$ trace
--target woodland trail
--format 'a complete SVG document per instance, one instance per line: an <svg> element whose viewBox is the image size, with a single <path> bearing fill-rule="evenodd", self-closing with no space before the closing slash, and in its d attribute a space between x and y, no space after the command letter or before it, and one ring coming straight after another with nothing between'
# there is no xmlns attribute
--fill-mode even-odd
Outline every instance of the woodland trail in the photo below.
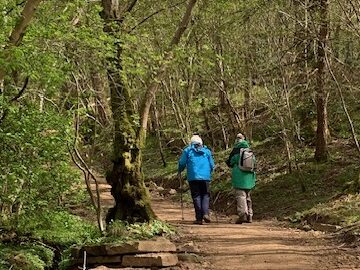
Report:
<svg viewBox="0 0 360 270"><path fill-rule="evenodd" d="M192 243L199 248L199 253L203 258L202 263L184 265L184 269L211 269L220 270L224 269L263 270L276 270L289 269L293 270L338 269L360 269L360 257L355 250L338 247L330 240L328 235L318 232L305 232L300 230L284 228L277 222L269 221L256 221L250 224L235 224L226 217L219 217L217 221L212 215L212 223L201 225L192 225L194 217L193 209L189 206L184 208L184 221L182 217L180 203L154 195L152 202L153 208L160 219L176 226L180 233L180 237L175 238L177 244L182 245ZM101 194L103 205L108 207L112 204L111 195L106 184L101 184Z"/></svg>

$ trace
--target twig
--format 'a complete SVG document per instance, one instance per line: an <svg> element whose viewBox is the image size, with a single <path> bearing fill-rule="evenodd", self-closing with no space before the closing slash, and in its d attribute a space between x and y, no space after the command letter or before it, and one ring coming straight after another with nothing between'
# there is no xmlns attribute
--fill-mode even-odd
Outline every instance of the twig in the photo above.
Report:
<svg viewBox="0 0 360 270"><path fill-rule="evenodd" d="M356 133L353 122L349 113L347 109L345 101L341 87L330 65L328 57L326 51L325 53L325 57L326 63L328 67L330 73L337 87L340 97L343 109L347 117L348 121L351 131L354 142L359 153L360 155L360 147L359 142L358 142Z"/></svg>
<svg viewBox="0 0 360 270"><path fill-rule="evenodd" d="M128 32L129 33L130 33L136 29L138 27L154 16L166 10L166 8L161 8L163 9L160 9L154 12L143 19L136 25L131 28ZM170 9L178 6L186 2L187 1L182 1L180 2L175 4L168 7L168 9Z"/></svg>
<svg viewBox="0 0 360 270"><path fill-rule="evenodd" d="M29 81L29 77L26 77L26 78L23 85L22 89L18 92L18 94L10 100L10 103L14 103L14 102L18 101L18 99L22 96L26 89L28 85ZM2 123L8 114L8 109L5 109L2 113L2 115L0 119L0 124ZM0 92L1 94L1 90Z"/></svg>
<svg viewBox="0 0 360 270"><path fill-rule="evenodd" d="M26 77L26 78L23 85L22 89L20 90L16 96L11 99L11 102L14 102L18 100L22 95L27 87L29 81L29 77Z"/></svg>

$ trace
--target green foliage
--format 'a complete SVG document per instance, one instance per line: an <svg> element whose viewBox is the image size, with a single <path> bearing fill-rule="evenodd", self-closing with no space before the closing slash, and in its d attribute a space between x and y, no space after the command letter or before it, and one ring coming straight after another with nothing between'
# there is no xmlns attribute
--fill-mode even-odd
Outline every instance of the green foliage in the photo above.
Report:
<svg viewBox="0 0 360 270"><path fill-rule="evenodd" d="M301 220L307 220L311 222L315 221L320 222L340 225L344 226L354 224L360 221L359 208L360 210L360 195L358 194L356 195L344 195L338 199L322 203L317 205L312 208L301 213Z"/></svg>
<svg viewBox="0 0 360 270"><path fill-rule="evenodd" d="M101 61L106 57L112 54L112 48L109 44L113 43L103 32L103 23L99 15L100 9L98 5L91 5L79 0L73 1L44 1L40 4L36 15L29 27L27 28L26 33L20 46L9 48L6 52L6 60L4 50L0 50L0 63L5 63L2 66L9 74L11 70L16 70L26 74L45 90L47 95L58 95L58 91L69 78L73 70L83 64L81 58L87 58L91 56L94 62ZM16 5L14 1L8 1L0 5L0 10L7 15L1 16L0 23L0 40L2 45L7 42L8 36L24 5Z"/></svg>
<svg viewBox="0 0 360 270"><path fill-rule="evenodd" d="M58 114L50 110L46 112L42 113L36 108L31 106L26 106L12 110L6 118L4 123L0 127L0 148L4 150L0 154L0 182L3 189L1 194L0 201L3 207L10 209L16 206L18 210L17 214L22 214L58 206L62 199L67 194L71 193L72 188L79 182L78 176L70 164L70 158L68 154L67 145L71 138L68 133L70 127L70 123L67 118L59 116ZM13 211L9 211L4 213L10 217Z"/></svg>
<svg viewBox="0 0 360 270"><path fill-rule="evenodd" d="M53 243L56 245L65 246L69 246L73 244L80 244L86 242L90 242L94 239L100 237L100 233L95 225L83 220L79 217L71 214L63 210L56 211L52 211L42 212L41 214L24 216L20 217L17 223L17 231L21 234L29 235L42 241L49 243Z"/></svg>
<svg viewBox="0 0 360 270"><path fill-rule="evenodd" d="M120 221L116 221L110 224L107 230L107 237L101 241L120 241L140 239L149 239L155 236L164 235L170 235L174 233L174 228L168 224L158 220L155 220L149 223L140 223L130 224Z"/></svg>
<svg viewBox="0 0 360 270"><path fill-rule="evenodd" d="M0 244L0 269L28 270L42 270L50 268L52 266L54 255L54 251L50 248L42 245L36 244L9 245Z"/></svg>
<svg viewBox="0 0 360 270"><path fill-rule="evenodd" d="M98 241L101 237L100 233L95 225L87 222L78 217L71 214L63 210L49 211L24 216L20 216L18 220L14 223L8 221L5 228L10 231L16 231L17 235L22 239L20 244L18 243L0 244L0 267L7 269L12 266L15 269L22 269L37 270L46 269L53 266L54 252L55 249L49 246L50 245L58 249L63 249L61 256L63 261L60 265L64 266L65 270L68 255L66 251L70 246L75 244L79 245ZM41 243L48 243L46 245Z"/></svg>

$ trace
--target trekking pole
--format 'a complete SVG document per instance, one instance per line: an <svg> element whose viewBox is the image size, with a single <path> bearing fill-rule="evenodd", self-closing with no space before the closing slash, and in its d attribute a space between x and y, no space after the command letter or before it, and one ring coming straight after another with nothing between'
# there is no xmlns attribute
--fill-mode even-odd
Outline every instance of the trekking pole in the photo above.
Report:
<svg viewBox="0 0 360 270"><path fill-rule="evenodd" d="M183 207L184 209L183 204L183 188L181 176L181 173L179 173L178 176L180 184L180 195L181 211L182 221L184 221L184 211Z"/></svg>
<svg viewBox="0 0 360 270"><path fill-rule="evenodd" d="M217 225L219 223L218 218L217 210L215 209L215 205L219 197L221 192L219 191L214 201L213 202L214 212L216 220Z"/></svg>

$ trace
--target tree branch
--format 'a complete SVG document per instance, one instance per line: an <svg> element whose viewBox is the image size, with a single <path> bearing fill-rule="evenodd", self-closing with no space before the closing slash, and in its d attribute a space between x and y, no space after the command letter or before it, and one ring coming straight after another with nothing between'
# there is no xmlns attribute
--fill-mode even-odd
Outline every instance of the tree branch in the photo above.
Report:
<svg viewBox="0 0 360 270"><path fill-rule="evenodd" d="M337 87L340 98L342 105L344 111L348 120L349 125L352 135L355 145L359 153L360 153L360 147L359 143L357 139L357 135L355 129L354 124L348 111L344 97L341 86L336 77L333 70L332 69L326 51L325 54L325 58L326 64L331 75Z"/></svg>
<svg viewBox="0 0 360 270"><path fill-rule="evenodd" d="M146 137L146 132L149 115L150 108L154 98L159 85L158 86L158 81L162 81L162 79L166 71L167 67L165 64L162 64L159 69L155 80L151 83L146 91L144 98L142 102L140 117L140 127L138 133L137 138L140 143L141 147ZM188 25L192 16L192 12L197 1L198 0L189 0L186 10L183 16L181 21L178 26L166 52L164 58L165 60L169 60L171 57L171 52L172 48L179 44L180 40Z"/></svg>
<svg viewBox="0 0 360 270"><path fill-rule="evenodd" d="M170 44L170 47L179 44L181 36L182 36L186 29L189 23L191 18L191 14L194 7L197 1L198 0L190 0L187 7L186 11L178 27Z"/></svg>
<svg viewBox="0 0 360 270"><path fill-rule="evenodd" d="M29 81L29 77L27 77L24 82L24 84L22 88L15 97L13 97L10 101L10 103L16 102L23 94L25 91L27 87ZM8 114L8 109L5 109L2 114L1 118L0 119L0 126ZM0 92L1 94L1 90L0 88Z"/></svg>
<svg viewBox="0 0 360 270"><path fill-rule="evenodd" d="M128 33L130 33L136 29L138 27L154 16L166 10L166 8L161 8L163 9L160 9L154 12L146 17L142 20L136 25L129 30ZM185 3L187 1L182 1L180 2L175 4L168 7L167 9L170 9L178 6Z"/></svg>
<svg viewBox="0 0 360 270"><path fill-rule="evenodd" d="M28 0L26 3L22 12L20 20L14 28L11 34L9 39L10 43L17 46L21 41L25 31L31 20L38 6L42 0Z"/></svg>
<svg viewBox="0 0 360 270"><path fill-rule="evenodd" d="M135 6L138 0L132 0L125 11L127 13L131 12L132 10Z"/></svg>
<svg viewBox="0 0 360 270"><path fill-rule="evenodd" d="M29 77L25 77L27 78L25 79L24 84L21 90L20 90L16 96L11 99L11 102L14 102L18 100L23 94L27 87L29 81Z"/></svg>
<svg viewBox="0 0 360 270"><path fill-rule="evenodd" d="M25 0L17 4L13 7L9 9L9 10L5 12L5 16L7 16L16 8L14 7L21 6L27 1Z"/></svg>
<svg viewBox="0 0 360 270"><path fill-rule="evenodd" d="M8 44L6 45L5 50L10 46L18 46L20 43L24 34L26 29L30 23L33 17L38 6L42 0L28 0L25 5L22 12L21 16L18 22L15 26L10 35L9 38ZM5 70L2 68L0 68L0 82L4 79L5 75ZM9 61L9 58L5 60ZM8 58L10 57L5 57Z"/></svg>

